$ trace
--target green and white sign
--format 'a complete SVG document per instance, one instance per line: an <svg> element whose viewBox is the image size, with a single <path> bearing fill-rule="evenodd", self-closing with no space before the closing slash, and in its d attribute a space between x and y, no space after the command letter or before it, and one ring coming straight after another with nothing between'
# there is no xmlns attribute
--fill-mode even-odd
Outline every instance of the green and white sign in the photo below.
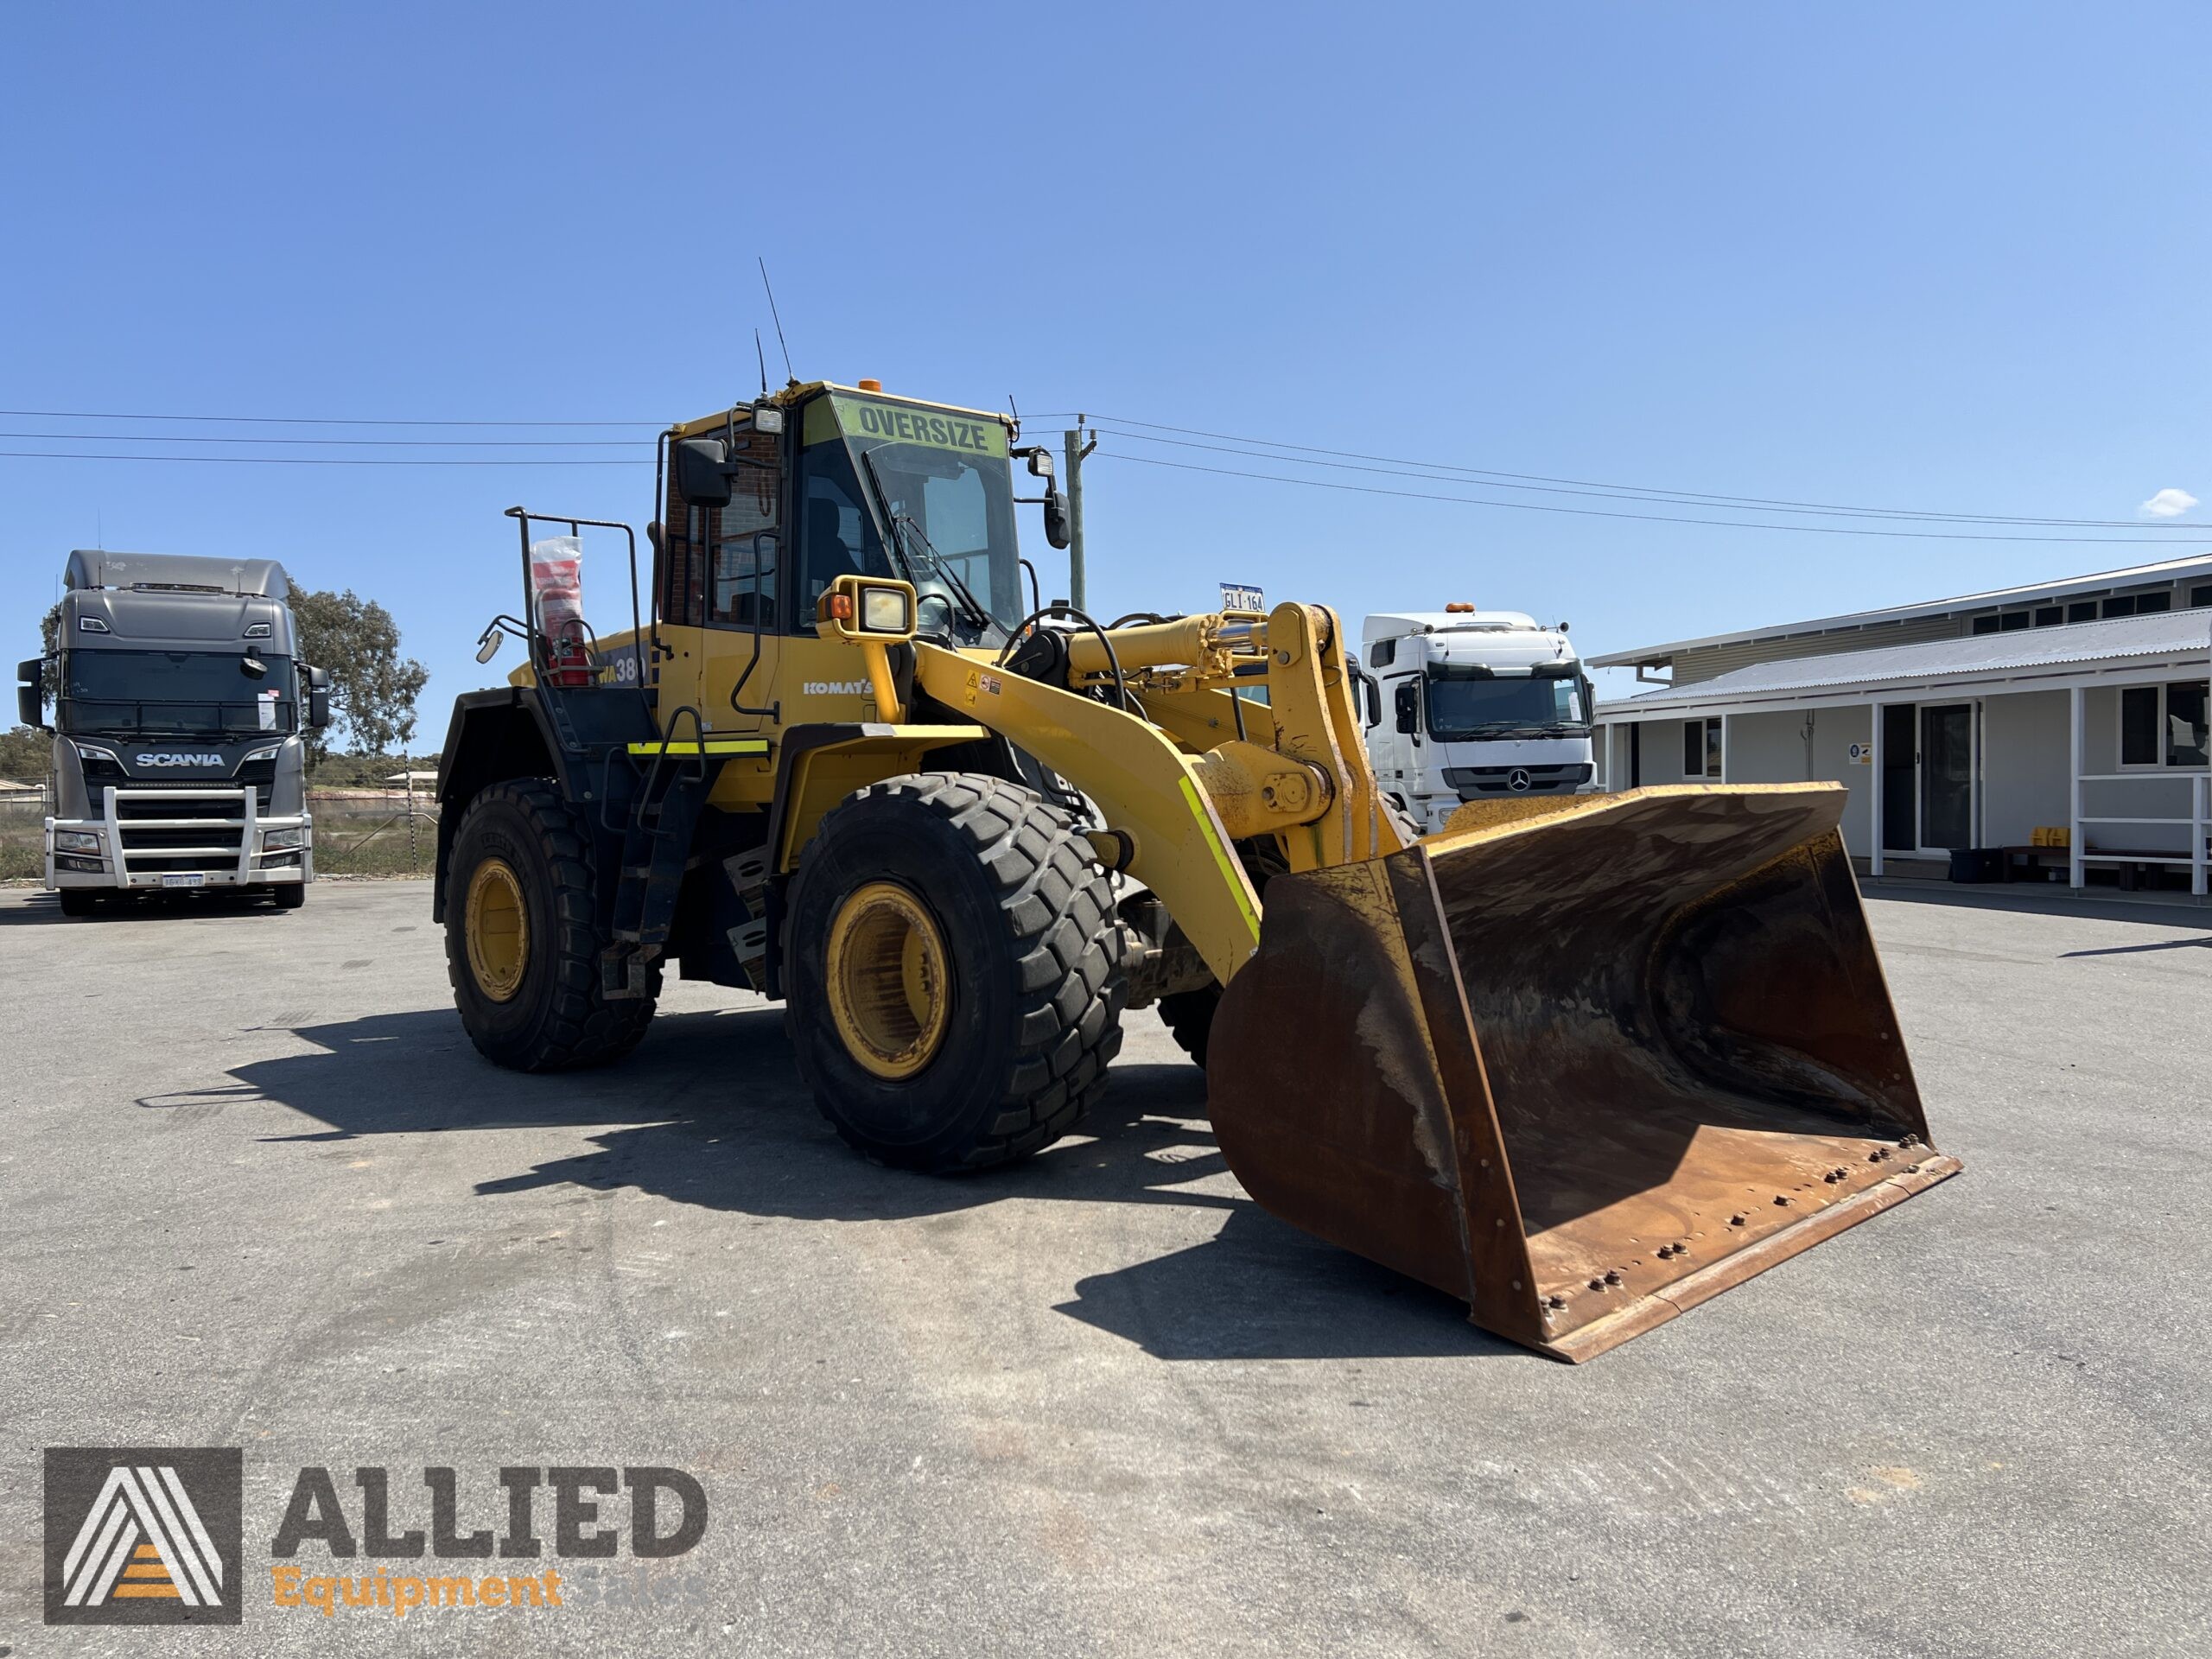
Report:
<svg viewBox="0 0 2212 1659"><path fill-rule="evenodd" d="M1008 454L1007 428L997 420L948 410L925 409L832 393L807 406L803 440L810 444L839 435L858 440L907 443L986 458L1006 459Z"/></svg>

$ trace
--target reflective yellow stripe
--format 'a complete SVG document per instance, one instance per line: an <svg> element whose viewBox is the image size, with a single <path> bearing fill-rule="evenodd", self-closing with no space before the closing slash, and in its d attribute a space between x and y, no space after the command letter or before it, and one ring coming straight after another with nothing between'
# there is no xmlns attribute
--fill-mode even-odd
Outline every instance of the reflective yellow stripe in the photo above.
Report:
<svg viewBox="0 0 2212 1659"><path fill-rule="evenodd" d="M769 747L767 741L763 739L709 740L703 746L695 741L670 742L664 746L658 742L633 742L627 746L628 753L634 755L649 756L664 753L673 755L739 755L767 753Z"/></svg>
<svg viewBox="0 0 2212 1659"><path fill-rule="evenodd" d="M1252 906L1247 879L1217 833L1213 817L1192 780L1186 774L1179 781L1181 792L1197 820L1202 834L1234 896L1255 944L1260 934L1260 917Z"/></svg>

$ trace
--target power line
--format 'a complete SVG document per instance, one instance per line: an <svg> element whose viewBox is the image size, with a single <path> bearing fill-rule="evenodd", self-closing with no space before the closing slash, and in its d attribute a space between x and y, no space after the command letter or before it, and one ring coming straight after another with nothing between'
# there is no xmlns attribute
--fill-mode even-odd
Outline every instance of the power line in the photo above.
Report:
<svg viewBox="0 0 2212 1659"><path fill-rule="evenodd" d="M1417 477L1498 480L1498 486L1629 500L1651 500L1662 505L1707 505L1731 511L1762 509L1829 515L2081 528L2105 528L2187 533L2199 526L2145 524L2134 520L2095 520L1866 506L1678 490L1466 467L1454 463L1416 461L1402 458L1230 435L1099 414L1100 422L1218 440L1245 448L1218 451L1294 464ZM1128 432L1116 435L1154 443L1174 443L1178 441ZM1304 461L1303 455L1346 457L1350 460ZM1385 462L1382 467L1351 466L1351 461ZM1214 445L1185 443L1182 447L1207 449ZM1267 450L1296 452L1268 455Z"/></svg>
<svg viewBox="0 0 2212 1659"><path fill-rule="evenodd" d="M670 423L658 421L596 421L379 419L328 417L283 417L77 411L0 410L0 418L59 418L88 420L151 420L182 423L393 427L480 428L578 428L639 427L656 431Z"/></svg>
<svg viewBox="0 0 2212 1659"><path fill-rule="evenodd" d="M60 442L152 442L156 443L247 446L302 446L463 448L652 448L651 441L638 439L520 439L498 440L433 438L418 439L175 435L154 432L100 433L71 433L44 431L0 431L0 439Z"/></svg>
<svg viewBox="0 0 2212 1659"><path fill-rule="evenodd" d="M639 467L645 464L643 460L578 457L563 460L515 458L397 458L128 454L101 452L0 451L0 458L58 459L198 464L236 464L375 467Z"/></svg>
<svg viewBox="0 0 2212 1659"><path fill-rule="evenodd" d="M2139 536L2083 537L1979 534L1959 531L1890 530L1851 526L1779 524L1649 514L1407 491L1320 480L1287 477L1114 452L1101 452L1103 455L1142 465L1300 486L1318 489L1462 504L1554 514L1838 536L1867 536L1893 538L1963 540L2076 544L2099 544L2159 541L2161 537Z"/></svg>

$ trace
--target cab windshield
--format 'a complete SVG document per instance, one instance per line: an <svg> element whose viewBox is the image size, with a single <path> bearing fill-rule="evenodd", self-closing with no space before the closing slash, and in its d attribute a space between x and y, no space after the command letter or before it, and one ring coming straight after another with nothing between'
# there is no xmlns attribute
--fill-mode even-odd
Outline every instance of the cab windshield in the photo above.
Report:
<svg viewBox="0 0 2212 1659"><path fill-rule="evenodd" d="M296 712L292 662L288 657L237 650L221 652L74 649L66 653L59 725L66 732L215 735L294 731ZM265 670L258 677L249 674L243 664L251 659Z"/></svg>
<svg viewBox="0 0 2212 1659"><path fill-rule="evenodd" d="M1582 735L1588 731L1586 683L1572 673L1561 677L1493 677L1489 670L1432 665L1427 673L1427 728L1440 741Z"/></svg>
<svg viewBox="0 0 2212 1659"><path fill-rule="evenodd" d="M808 409L798 493L806 613L836 576L850 572L899 577L912 582L918 592L917 631L969 645L1001 641L1025 613L1005 426L992 419L881 404L832 393Z"/></svg>

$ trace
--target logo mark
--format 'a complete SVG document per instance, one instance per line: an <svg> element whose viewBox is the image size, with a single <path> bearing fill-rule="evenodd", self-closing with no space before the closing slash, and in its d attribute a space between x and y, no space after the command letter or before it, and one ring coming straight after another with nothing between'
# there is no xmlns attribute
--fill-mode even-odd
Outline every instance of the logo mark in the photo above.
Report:
<svg viewBox="0 0 2212 1659"><path fill-rule="evenodd" d="M1516 792L1526 792L1532 785L1531 775L1526 768L1516 767L1510 772L1507 781L1510 789Z"/></svg>
<svg viewBox="0 0 2212 1659"><path fill-rule="evenodd" d="M200 752L140 752L134 756L135 762L141 766L156 767L177 767L219 766L225 758L219 753Z"/></svg>
<svg viewBox="0 0 2212 1659"><path fill-rule="evenodd" d="M48 1448L45 1456L45 1620L48 1624L238 1624L242 1525L242 1452L237 1448Z"/></svg>

